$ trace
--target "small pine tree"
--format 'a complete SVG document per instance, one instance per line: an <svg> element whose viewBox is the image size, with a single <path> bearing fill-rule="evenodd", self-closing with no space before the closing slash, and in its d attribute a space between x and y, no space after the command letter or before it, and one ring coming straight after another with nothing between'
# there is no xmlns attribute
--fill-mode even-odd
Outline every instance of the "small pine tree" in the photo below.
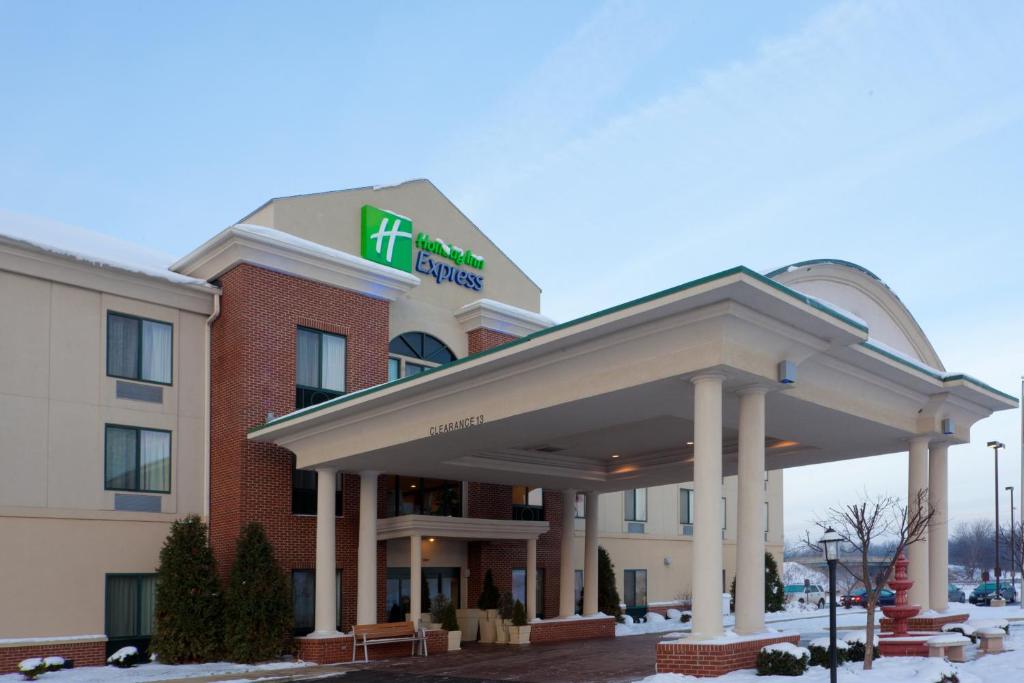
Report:
<svg viewBox="0 0 1024 683"><path fill-rule="evenodd" d="M247 524L238 539L236 556L226 593L225 626L225 644L228 657L233 661L249 663L274 659L290 650L293 617L290 590L287 580L276 560L273 549L260 523Z"/></svg>
<svg viewBox="0 0 1024 683"><path fill-rule="evenodd" d="M615 617L617 621L622 621L622 614L620 604L620 597L617 591L613 564L608 553L603 547L599 546L598 551L598 609L605 614Z"/></svg>
<svg viewBox="0 0 1024 683"><path fill-rule="evenodd" d="M443 629L447 631L461 631L458 621L454 602L448 601L442 613L442 617L441 624Z"/></svg>
<svg viewBox="0 0 1024 683"><path fill-rule="evenodd" d="M223 597L220 590L213 554L208 542L207 526L195 514L174 522L160 554L160 563L157 574L154 629L150 651L157 653L161 662L170 664L213 661L222 654L223 620Z"/></svg>
<svg viewBox="0 0 1024 683"><path fill-rule="evenodd" d="M485 574L483 588L478 603L478 608L483 610L492 609L497 609L500 601L500 594L495 584L491 570L489 568Z"/></svg>
<svg viewBox="0 0 1024 683"><path fill-rule="evenodd" d="M526 610L521 601L516 600L513 608L511 620L512 619L512 626L523 626L527 625L527 619Z"/></svg>
<svg viewBox="0 0 1024 683"><path fill-rule="evenodd" d="M765 552L765 612L779 612L784 610L785 606L785 595L784 586L779 575L778 567L771 553Z"/></svg>

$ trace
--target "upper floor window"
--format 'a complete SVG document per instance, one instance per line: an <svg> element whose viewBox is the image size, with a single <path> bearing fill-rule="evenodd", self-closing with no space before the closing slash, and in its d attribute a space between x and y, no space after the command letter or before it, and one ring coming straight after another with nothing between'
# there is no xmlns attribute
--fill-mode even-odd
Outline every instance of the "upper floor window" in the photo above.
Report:
<svg viewBox="0 0 1024 683"><path fill-rule="evenodd" d="M312 470L303 470L295 468L293 463L292 478L292 514L317 515L318 472ZM343 513L343 495L342 490L343 474L339 472L335 476L335 515L340 517Z"/></svg>
<svg viewBox="0 0 1024 683"><path fill-rule="evenodd" d="M693 489L680 488L680 524L693 524Z"/></svg>
<svg viewBox="0 0 1024 683"><path fill-rule="evenodd" d="M462 482L457 480L448 480L394 475L384 477L384 516L397 516L413 514L458 517L462 517Z"/></svg>
<svg viewBox="0 0 1024 683"><path fill-rule="evenodd" d="M645 522L647 518L647 492L646 488L640 488L624 491L624 517L625 521Z"/></svg>
<svg viewBox="0 0 1024 683"><path fill-rule="evenodd" d="M441 365L455 360L455 356L452 352L443 342L429 334L418 332L408 332L393 338L389 345L388 380L392 381L399 378L415 375L427 369Z"/></svg>
<svg viewBox="0 0 1024 683"><path fill-rule="evenodd" d="M165 384L172 384L172 360L173 328L171 324L108 311L107 326L107 375L114 377Z"/></svg>
<svg viewBox="0 0 1024 683"><path fill-rule="evenodd" d="M114 490L165 493L170 493L171 445L171 435L170 431L111 425L107 425L105 432L105 489Z"/></svg>
<svg viewBox="0 0 1024 683"><path fill-rule="evenodd" d="M340 335L299 327L297 331L296 344L296 410L317 404L343 394L345 390L346 338Z"/></svg>
<svg viewBox="0 0 1024 683"><path fill-rule="evenodd" d="M523 486L512 486L512 507L513 519L529 521L544 521L543 497L543 489Z"/></svg>

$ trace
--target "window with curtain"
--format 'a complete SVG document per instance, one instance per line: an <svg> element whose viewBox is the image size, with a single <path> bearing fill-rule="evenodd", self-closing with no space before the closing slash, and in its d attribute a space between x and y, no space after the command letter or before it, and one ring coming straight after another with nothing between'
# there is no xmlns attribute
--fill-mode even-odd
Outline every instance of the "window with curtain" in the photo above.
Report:
<svg viewBox="0 0 1024 683"><path fill-rule="evenodd" d="M171 432L116 425L107 425L105 431L105 489L158 493L170 493L171 459Z"/></svg>
<svg viewBox="0 0 1024 683"><path fill-rule="evenodd" d="M114 377L165 384L172 384L173 326L169 323L145 319L109 311L107 321L107 375Z"/></svg>
<svg viewBox="0 0 1024 683"><path fill-rule="evenodd" d="M646 488L627 490L624 493L624 519L627 521L644 522L647 520L647 492Z"/></svg>
<svg viewBox="0 0 1024 683"><path fill-rule="evenodd" d="M623 599L628 608L643 607L647 606L647 570L643 569L628 569L624 571L624 594Z"/></svg>
<svg viewBox="0 0 1024 683"><path fill-rule="evenodd" d="M512 569L513 599L521 602L526 606L526 569ZM543 618L544 576L544 568L537 568L537 575L536 598L536 614L532 616L528 614L528 618Z"/></svg>
<svg viewBox="0 0 1024 683"><path fill-rule="evenodd" d="M293 631L295 635L306 635L314 630L315 626L315 571L308 569L301 569L292 571ZM342 603L341 580L341 570L336 570L336 621L338 628L341 628L341 607Z"/></svg>
<svg viewBox="0 0 1024 683"><path fill-rule="evenodd" d="M105 632L110 640L138 638L146 638L152 635L154 615L156 580L156 574L107 574L106 579L105 602L106 625Z"/></svg>
<svg viewBox="0 0 1024 683"><path fill-rule="evenodd" d="M693 524L693 489L680 488L680 524Z"/></svg>
<svg viewBox="0 0 1024 683"><path fill-rule="evenodd" d="M317 514L317 472L310 470L302 470L295 468L293 461L292 484L292 514L313 515ZM343 516L343 495L342 491L343 475L340 471L336 474L335 493L335 516Z"/></svg>
<svg viewBox="0 0 1024 683"><path fill-rule="evenodd" d="M296 346L296 408L298 409L317 404L345 393L346 340L343 336L300 327L297 329Z"/></svg>

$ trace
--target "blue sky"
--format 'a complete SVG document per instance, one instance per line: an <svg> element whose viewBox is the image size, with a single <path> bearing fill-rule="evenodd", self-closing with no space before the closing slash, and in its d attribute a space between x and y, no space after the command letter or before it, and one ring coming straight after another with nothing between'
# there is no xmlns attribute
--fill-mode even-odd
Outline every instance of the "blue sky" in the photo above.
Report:
<svg viewBox="0 0 1024 683"><path fill-rule="evenodd" d="M0 210L42 216L110 233L177 255L185 252L271 197L429 177L545 289L544 311L560 321L740 263L761 270L807 258L834 257L861 263L885 279L913 311L950 369L967 371L1015 394L1024 367L1021 275L1024 162L1024 4L983 2L589 3L578 2L210 3L0 2ZM907 467L899 455L859 462L842 470L826 467L787 472L786 529L796 532L829 501L853 499L850 467L872 491L905 492ZM956 518L991 515L991 457L983 443L994 438L1008 443L1002 477L1019 485L1019 415L1007 412L976 427L975 444L952 449L951 510Z"/></svg>

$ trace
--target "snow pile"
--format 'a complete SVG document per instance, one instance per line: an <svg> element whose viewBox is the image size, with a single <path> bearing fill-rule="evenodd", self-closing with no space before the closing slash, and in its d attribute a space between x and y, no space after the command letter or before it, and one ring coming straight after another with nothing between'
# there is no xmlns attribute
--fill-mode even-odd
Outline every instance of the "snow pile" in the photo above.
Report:
<svg viewBox="0 0 1024 683"><path fill-rule="evenodd" d="M1006 683L1020 678L1020 669L1011 669L1003 665L1004 673L998 679L990 675L991 663L1007 655L1002 654L997 657L984 657L986 666L971 673L964 673L969 665L954 665L936 658L908 657L889 657L875 660L873 670L864 671L860 662L842 664L839 669L839 683L938 683L944 676L957 675L961 683ZM664 673L649 676L636 683L699 683L710 680L716 680L725 683L770 683L774 682L825 683L829 681L829 669L821 667L812 667L800 677L765 676L759 677L753 669L732 672L716 679L710 679ZM1017 666L1023 665L1019 659Z"/></svg>
<svg viewBox="0 0 1024 683"><path fill-rule="evenodd" d="M225 662L198 664L174 665L146 663L130 668L118 668L111 666L79 667L48 672L38 680L55 683L151 683L192 678L202 678L216 676L236 676L230 679L234 683L240 683L244 676L254 674L252 680L267 680L281 676L286 670L303 669L314 664L300 661L296 662L279 662L249 665ZM0 683L21 683L24 679L20 673L0 675Z"/></svg>
<svg viewBox="0 0 1024 683"><path fill-rule="evenodd" d="M101 267L110 267L159 278L173 283L208 286L205 281L170 271L169 266L175 260L171 256L112 236L42 218L0 210L0 236L58 255L68 257Z"/></svg>
<svg viewBox="0 0 1024 683"><path fill-rule="evenodd" d="M768 652L766 653L776 652L790 655L798 659L805 657L810 658L810 653L807 648L801 647L788 642L783 642L767 645L761 648L761 652Z"/></svg>
<svg viewBox="0 0 1024 683"><path fill-rule="evenodd" d="M849 644L853 644L858 643L866 645L867 639L866 631L851 631L838 634L838 638ZM873 635L873 646L878 647L879 639L877 633Z"/></svg>
<svg viewBox="0 0 1024 683"><path fill-rule="evenodd" d="M809 646L822 648L828 650L831 646L829 637L822 637L810 641ZM836 650L846 650L851 646L845 641L837 638L836 645Z"/></svg>
<svg viewBox="0 0 1024 683"><path fill-rule="evenodd" d="M645 622L650 623L665 622L665 617L659 613L655 612L649 612L645 614L644 619Z"/></svg>
<svg viewBox="0 0 1024 683"><path fill-rule="evenodd" d="M667 619L674 621L678 621L681 619L682 613L680 610L674 608L670 608L666 610L666 615Z"/></svg>

